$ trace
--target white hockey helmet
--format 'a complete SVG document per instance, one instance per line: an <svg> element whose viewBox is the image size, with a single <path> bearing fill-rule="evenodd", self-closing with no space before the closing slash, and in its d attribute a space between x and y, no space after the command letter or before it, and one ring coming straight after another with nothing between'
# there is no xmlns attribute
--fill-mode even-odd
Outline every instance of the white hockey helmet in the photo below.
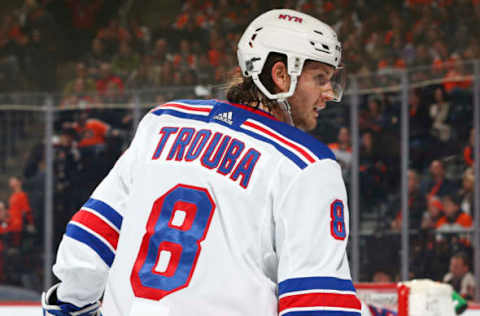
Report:
<svg viewBox="0 0 480 316"><path fill-rule="evenodd" d="M341 45L334 30L330 26L311 16L300 12L288 9L274 9L262 14L252 21L243 34L238 44L237 55L239 63L243 76L252 78L255 84L268 99L284 100L294 94L298 76L301 74L305 60L317 61L334 67L337 71L331 81L333 92L333 101L340 102L345 85L345 77L340 66L341 58ZM288 72L291 78L291 84L288 92L274 94L270 93L260 81L259 77L269 53L278 53L286 55Z"/></svg>

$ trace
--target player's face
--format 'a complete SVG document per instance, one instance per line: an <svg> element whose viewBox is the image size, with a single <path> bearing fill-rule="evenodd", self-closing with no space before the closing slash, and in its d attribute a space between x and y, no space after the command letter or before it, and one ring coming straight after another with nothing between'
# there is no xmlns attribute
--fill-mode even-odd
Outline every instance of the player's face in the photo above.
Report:
<svg viewBox="0 0 480 316"><path fill-rule="evenodd" d="M303 68L302 74L299 76L297 86L295 92L288 100L292 108L292 116L295 126L305 131L313 130L317 124L318 112L326 107L326 102L334 98L332 86L330 81L334 73L334 68L319 62L306 62Z"/></svg>

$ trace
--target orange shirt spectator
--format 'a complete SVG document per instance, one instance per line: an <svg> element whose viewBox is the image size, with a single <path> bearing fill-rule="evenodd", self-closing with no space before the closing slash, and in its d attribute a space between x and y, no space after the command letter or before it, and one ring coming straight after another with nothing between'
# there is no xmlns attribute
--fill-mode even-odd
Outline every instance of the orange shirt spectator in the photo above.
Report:
<svg viewBox="0 0 480 316"><path fill-rule="evenodd" d="M445 231L460 229L471 228L473 224L472 217L466 213L462 211L461 206L461 202L460 198L457 194L449 193L444 196L442 200L444 209L444 215L437 223L437 229Z"/></svg>
<svg viewBox="0 0 480 316"><path fill-rule="evenodd" d="M448 220L446 216L444 216L438 220L437 225L436 223L437 228L439 228L445 225L450 224L454 224L455 226L459 226L465 228L471 228L473 223L472 218L471 216L463 212L461 212L456 219L452 222Z"/></svg>
<svg viewBox="0 0 480 316"><path fill-rule="evenodd" d="M474 161L473 154L473 148L470 146L466 146L464 149L464 159L467 166L472 166Z"/></svg>
<svg viewBox="0 0 480 316"><path fill-rule="evenodd" d="M23 221L24 217L25 217L29 225L33 225L33 220L32 211L29 202L27 194L23 191L21 186L21 182L17 177L13 177L9 179L9 184L13 192L9 199L9 214L10 218L8 228L9 232L21 232L23 229Z"/></svg>
<svg viewBox="0 0 480 316"><path fill-rule="evenodd" d="M444 86L445 90L449 93L456 88L461 88L465 89L471 87L472 83L472 76L467 76L460 70L456 68L462 65L452 65L457 61L454 59L449 60L449 64L451 68L447 73L444 78L445 79Z"/></svg>
<svg viewBox="0 0 480 316"><path fill-rule="evenodd" d="M97 145L105 143L105 138L107 133L110 128L108 124L96 119L88 119L84 125L75 124L74 128L80 136L81 140L78 144L78 147L85 147Z"/></svg>
<svg viewBox="0 0 480 316"><path fill-rule="evenodd" d="M464 154L464 160L467 166L473 166L474 160L474 149L473 151L474 145L474 140L475 130L472 128L470 131L469 143L464 147L463 156Z"/></svg>
<svg viewBox="0 0 480 316"><path fill-rule="evenodd" d="M225 57L223 53L217 49L210 49L208 52L208 59L210 63L210 65L214 67L218 67L221 61L223 61L224 57Z"/></svg>
<svg viewBox="0 0 480 316"><path fill-rule="evenodd" d="M174 24L176 29L184 29L185 25L189 22L190 18L190 15L186 12L185 12L181 14L177 17L177 19Z"/></svg>

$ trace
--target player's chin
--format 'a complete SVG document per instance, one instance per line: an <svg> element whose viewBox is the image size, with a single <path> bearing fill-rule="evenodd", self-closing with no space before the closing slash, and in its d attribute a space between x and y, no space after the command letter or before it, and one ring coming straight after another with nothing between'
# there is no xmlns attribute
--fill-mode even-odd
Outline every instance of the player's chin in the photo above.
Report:
<svg viewBox="0 0 480 316"><path fill-rule="evenodd" d="M302 128L306 131L311 131L315 129L318 123L316 114L310 117L304 122L304 128Z"/></svg>

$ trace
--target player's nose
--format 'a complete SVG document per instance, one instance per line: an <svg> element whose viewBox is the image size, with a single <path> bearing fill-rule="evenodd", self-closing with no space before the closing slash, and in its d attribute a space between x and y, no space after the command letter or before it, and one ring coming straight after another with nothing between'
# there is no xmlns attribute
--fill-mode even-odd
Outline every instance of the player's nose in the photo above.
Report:
<svg viewBox="0 0 480 316"><path fill-rule="evenodd" d="M323 86L322 89L321 93L322 99L325 102L330 101L335 99L335 95L333 87L331 83L332 82L329 82Z"/></svg>

